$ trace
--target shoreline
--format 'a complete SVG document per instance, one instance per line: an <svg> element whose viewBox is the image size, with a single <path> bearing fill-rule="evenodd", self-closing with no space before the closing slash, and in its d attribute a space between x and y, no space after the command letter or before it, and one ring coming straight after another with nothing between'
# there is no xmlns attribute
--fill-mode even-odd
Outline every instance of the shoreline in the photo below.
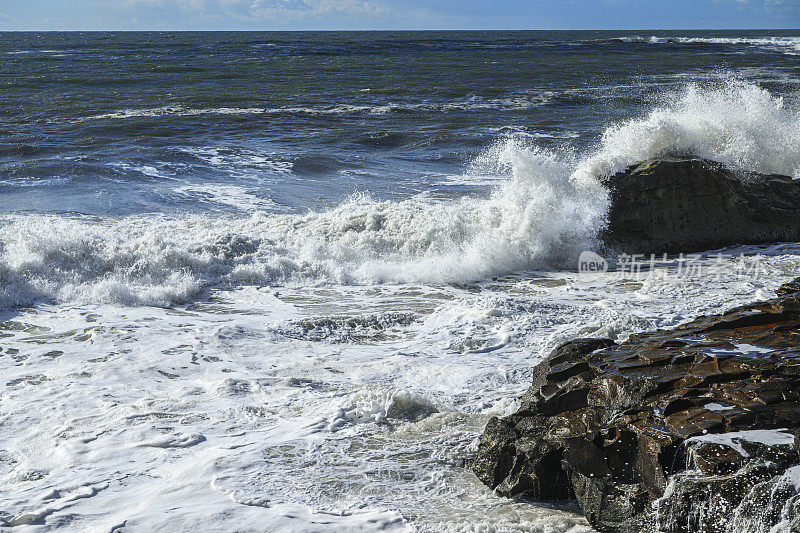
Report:
<svg viewBox="0 0 800 533"><path fill-rule="evenodd" d="M800 376L795 370L800 358L800 277L779 287L774 299L735 308L718 315L704 316L671 329L637 334L619 345L608 339L578 339L559 346L545 361L534 368L533 383L523 397L520 409L512 416L491 419L485 428L473 469L482 481L502 495L549 500L573 499L593 526L604 532L666 531L676 533L700 528L723 532L730 522L755 527L800 526L800 516L791 511L800 494L793 481L800 459ZM783 487L782 496L764 503L765 509L754 508L747 502L775 486Z"/></svg>

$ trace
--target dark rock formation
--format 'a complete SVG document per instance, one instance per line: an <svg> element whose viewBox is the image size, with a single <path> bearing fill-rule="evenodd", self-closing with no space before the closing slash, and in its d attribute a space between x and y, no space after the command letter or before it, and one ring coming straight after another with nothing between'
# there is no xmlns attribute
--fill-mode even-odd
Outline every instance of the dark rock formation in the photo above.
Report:
<svg viewBox="0 0 800 533"><path fill-rule="evenodd" d="M704 317L670 330L635 335L619 346L609 340L582 339L559 346L547 360L535 368L533 383L522 399L520 409L508 418L491 418L481 438L473 470L482 481L504 495L520 495L536 500L561 500L574 497L591 523L601 531L640 531L655 521L659 531L724 531L731 512L715 517L717 510L735 508L755 485L767 483L789 465L799 460L796 448L766 448L757 454L758 462L742 455L742 445L712 445L692 437L755 429L800 428L800 279L781 287L778 298L737 308L720 315ZM718 494L717 503L692 518L694 507L683 500L703 489ZM681 489L670 489L679 505L659 500L680 471L697 471L693 488L686 475ZM712 516L723 529L688 527ZM716 475L722 477L718 489L709 488Z"/></svg>
<svg viewBox="0 0 800 533"><path fill-rule="evenodd" d="M703 251L738 244L760 244L784 241L800 241L800 181L787 176L754 174L740 175L716 163L699 159L654 159L630 168L607 179L611 200L607 229L602 237L607 246L629 253L655 254Z"/></svg>
<svg viewBox="0 0 800 533"><path fill-rule="evenodd" d="M791 506L798 500L793 473L786 477L787 468L798 462L798 450L793 435L788 431L755 431L706 436L686 441L687 469L672 476L663 496L656 501L652 519L652 528L664 532L680 531L713 533L740 532L766 532L780 522L779 531L798 531L800 524L796 516L782 516L787 504Z"/></svg>

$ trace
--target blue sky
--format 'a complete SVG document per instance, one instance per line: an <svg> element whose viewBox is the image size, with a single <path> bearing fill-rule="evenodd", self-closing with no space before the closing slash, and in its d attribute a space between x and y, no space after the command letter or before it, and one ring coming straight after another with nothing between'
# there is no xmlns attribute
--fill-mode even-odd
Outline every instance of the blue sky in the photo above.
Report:
<svg viewBox="0 0 800 533"><path fill-rule="evenodd" d="M0 30L260 30L327 29L627 29L800 28L800 0L0 0Z"/></svg>

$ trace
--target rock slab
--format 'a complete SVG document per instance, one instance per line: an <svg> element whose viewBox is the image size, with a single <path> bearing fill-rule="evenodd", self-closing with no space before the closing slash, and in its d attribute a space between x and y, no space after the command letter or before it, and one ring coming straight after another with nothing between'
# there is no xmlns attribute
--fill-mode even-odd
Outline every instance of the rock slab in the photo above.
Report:
<svg viewBox="0 0 800 533"><path fill-rule="evenodd" d="M705 251L733 245L762 244L785 241L800 242L800 181L787 176L737 173L717 163L701 159L677 159L664 158L650 160L607 178L605 182L611 194L607 228L600 237L610 248L631 254L655 254Z"/></svg>

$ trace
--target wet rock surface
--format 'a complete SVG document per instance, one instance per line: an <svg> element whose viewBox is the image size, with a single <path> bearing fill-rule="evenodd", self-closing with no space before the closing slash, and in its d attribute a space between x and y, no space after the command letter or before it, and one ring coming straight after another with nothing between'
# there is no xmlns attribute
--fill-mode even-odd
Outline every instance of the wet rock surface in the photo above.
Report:
<svg viewBox="0 0 800 533"><path fill-rule="evenodd" d="M606 182L610 190L611 206L608 215L608 226L603 236L604 242L612 248L628 253L654 254L703 251L738 244L762 244L774 242L800 240L800 180L793 180L790 176L736 173L717 163L700 159L673 159L666 158L647 161L608 178Z"/></svg>
<svg viewBox="0 0 800 533"><path fill-rule="evenodd" d="M602 531L734 531L766 531L777 523L792 524L792 504L799 507L792 479L780 481L790 466L800 462L794 434L800 425L800 279L781 287L778 298L737 308L720 315L702 317L671 330L639 334L618 345L607 339L581 339L562 345L534 370L533 382L515 415L490 420L481 438L473 470L484 483L506 496L518 495L534 500L575 500L592 524ZM766 498L770 504L760 507L752 503Z"/></svg>
<svg viewBox="0 0 800 533"><path fill-rule="evenodd" d="M784 509L791 509L795 502L798 490L781 480L788 467L798 462L798 453L793 432L786 430L765 431L755 430L694 438L686 441L687 468L671 477L663 496L656 500L650 521L651 529L655 531L684 531L712 533L737 532L798 531L799 522L792 516L784 515Z"/></svg>

